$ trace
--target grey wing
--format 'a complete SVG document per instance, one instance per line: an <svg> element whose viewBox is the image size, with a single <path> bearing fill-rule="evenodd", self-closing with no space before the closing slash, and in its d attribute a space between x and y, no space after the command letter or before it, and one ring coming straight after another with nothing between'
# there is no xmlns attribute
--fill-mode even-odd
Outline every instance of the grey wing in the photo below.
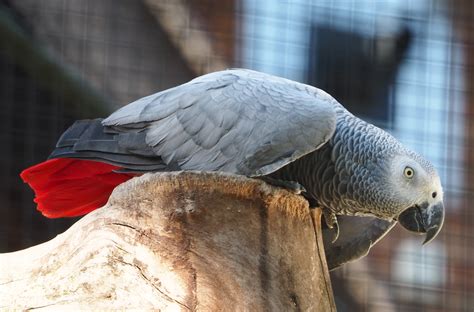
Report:
<svg viewBox="0 0 474 312"><path fill-rule="evenodd" d="M396 223L396 221L389 221L376 218L375 217L345 216L338 215L338 221L340 232L338 239L333 244L331 241L333 234L331 229L323 229L323 235L326 257L329 270L335 269L345 263L358 259L367 255L371 247L374 245L390 231Z"/></svg>
<svg viewBox="0 0 474 312"><path fill-rule="evenodd" d="M334 132L336 123L335 100L322 90L292 81L248 70L228 70L199 77L185 84L139 100L122 108L103 121L103 125L111 132L124 133L136 132L145 133L144 150L152 149L166 164L170 164L184 170L218 170L253 176L266 175L304 155L315 150L329 140Z"/></svg>

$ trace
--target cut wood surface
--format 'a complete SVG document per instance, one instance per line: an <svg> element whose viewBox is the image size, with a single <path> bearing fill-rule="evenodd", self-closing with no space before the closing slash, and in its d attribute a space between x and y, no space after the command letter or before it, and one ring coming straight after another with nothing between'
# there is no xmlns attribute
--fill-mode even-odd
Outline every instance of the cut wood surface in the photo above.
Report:
<svg viewBox="0 0 474 312"><path fill-rule="evenodd" d="M177 173L147 174L124 183L115 189L107 205L85 216L68 230L50 241L28 249L0 255L0 309L122 309L142 309L172 311L335 311L332 291L321 238L319 210L310 210L307 201L300 196L257 180L234 175L218 173L185 172Z"/></svg>

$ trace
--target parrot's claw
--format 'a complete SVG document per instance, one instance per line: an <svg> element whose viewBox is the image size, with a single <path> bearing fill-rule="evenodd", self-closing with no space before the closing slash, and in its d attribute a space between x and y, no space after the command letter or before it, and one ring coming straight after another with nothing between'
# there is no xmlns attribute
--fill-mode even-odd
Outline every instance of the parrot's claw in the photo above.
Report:
<svg viewBox="0 0 474 312"><path fill-rule="evenodd" d="M293 181L289 181L271 178L266 176L264 177L258 177L262 180L271 185L284 188L298 195L302 193L306 192L306 190L302 185L297 182Z"/></svg>
<svg viewBox="0 0 474 312"><path fill-rule="evenodd" d="M322 209L326 224L328 227L328 228L333 230L334 232L334 236L331 242L332 243L333 243L338 239L340 231L339 232L339 227L337 217L333 212L328 209Z"/></svg>
<svg viewBox="0 0 474 312"><path fill-rule="evenodd" d="M336 242L339 236L340 230L339 231L339 226L336 218L336 222L334 224L334 231L335 231L333 239L331 242L332 243Z"/></svg>

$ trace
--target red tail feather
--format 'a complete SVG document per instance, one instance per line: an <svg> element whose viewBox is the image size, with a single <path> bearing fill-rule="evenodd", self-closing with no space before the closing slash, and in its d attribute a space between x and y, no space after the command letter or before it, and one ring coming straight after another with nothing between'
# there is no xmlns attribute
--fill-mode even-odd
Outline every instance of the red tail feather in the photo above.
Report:
<svg viewBox="0 0 474 312"><path fill-rule="evenodd" d="M24 182L28 183L35 193L36 197L34 201L38 204L37 209L45 216L51 218L70 217L83 215L104 205L115 187L133 177L135 175L113 172L121 168L109 164L93 161L65 158L49 160L26 169L20 175Z"/></svg>

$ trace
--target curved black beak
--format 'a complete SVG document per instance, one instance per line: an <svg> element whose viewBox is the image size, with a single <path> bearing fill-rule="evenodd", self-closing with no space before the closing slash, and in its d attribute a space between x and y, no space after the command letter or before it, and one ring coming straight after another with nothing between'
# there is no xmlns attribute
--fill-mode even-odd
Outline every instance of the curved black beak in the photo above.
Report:
<svg viewBox="0 0 474 312"><path fill-rule="evenodd" d="M422 233L426 233L426 237L423 243L423 245L432 241L438 234L440 232L444 222L444 203L441 201L430 205L427 202L422 204L411 207L404 211L399 215L398 220L403 227L411 232Z"/></svg>

